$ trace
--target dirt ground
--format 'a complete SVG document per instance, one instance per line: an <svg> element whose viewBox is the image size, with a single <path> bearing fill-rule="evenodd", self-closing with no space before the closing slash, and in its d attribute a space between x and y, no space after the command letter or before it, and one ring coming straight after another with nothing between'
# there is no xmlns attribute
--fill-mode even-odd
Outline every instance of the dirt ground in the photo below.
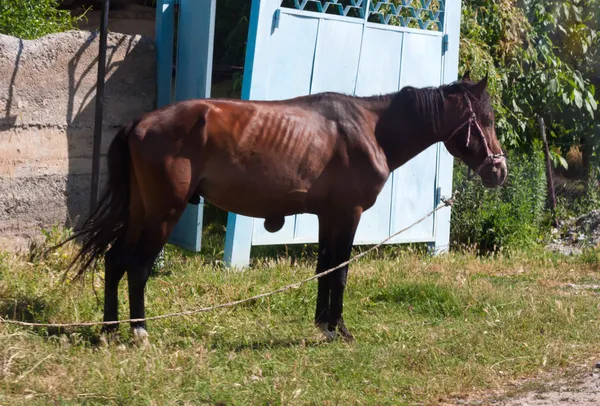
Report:
<svg viewBox="0 0 600 406"><path fill-rule="evenodd" d="M554 236L548 247L549 250L559 252L566 255L580 254L584 248L600 247L600 210L594 210L586 214L560 222L559 228L552 231Z"/></svg>
<svg viewBox="0 0 600 406"><path fill-rule="evenodd" d="M535 406L574 405L600 405L600 374L594 373L569 382L558 382L540 390L532 391L518 397L499 402L495 404L506 406L528 405Z"/></svg>
<svg viewBox="0 0 600 406"><path fill-rule="evenodd" d="M591 368L589 363L573 371L567 372L562 377L555 374L525 380L515 383L513 387L507 390L490 392L474 396L467 400L461 399L446 403L447 406L452 405L484 406L488 405L499 406L549 406L578 405L585 406L600 405L600 368Z"/></svg>

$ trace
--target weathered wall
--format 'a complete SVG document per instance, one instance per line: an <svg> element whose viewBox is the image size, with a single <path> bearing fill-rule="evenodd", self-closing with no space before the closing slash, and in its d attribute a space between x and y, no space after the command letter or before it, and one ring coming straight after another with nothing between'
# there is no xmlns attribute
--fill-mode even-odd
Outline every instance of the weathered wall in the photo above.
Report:
<svg viewBox="0 0 600 406"><path fill-rule="evenodd" d="M126 4L124 3L118 4L111 0L108 23L110 31L133 35L139 34L154 39L155 33L155 24L156 11L155 7L150 7L137 4ZM87 10L85 13L85 18L78 22L78 28L82 30L96 31L100 28L101 12L100 8L93 10ZM75 11L75 15L79 12L84 12L83 8Z"/></svg>
<svg viewBox="0 0 600 406"><path fill-rule="evenodd" d="M41 228L56 224L71 225L88 212L95 101L95 87L97 75L98 34L86 31L72 31L67 33L55 34L31 41L0 35L0 250L25 248L31 238L39 237ZM144 37L110 33L108 43L103 140L103 154L119 127L142 112L153 110L155 103L155 53L153 41Z"/></svg>

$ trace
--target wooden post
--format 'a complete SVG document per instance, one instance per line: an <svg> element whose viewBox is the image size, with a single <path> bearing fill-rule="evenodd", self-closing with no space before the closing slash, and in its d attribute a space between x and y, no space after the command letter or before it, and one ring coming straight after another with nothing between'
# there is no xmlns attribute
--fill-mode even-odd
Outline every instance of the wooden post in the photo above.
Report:
<svg viewBox="0 0 600 406"><path fill-rule="evenodd" d="M101 149L104 99L104 89L106 62L107 41L108 27L108 17L110 0L104 0L102 6L100 30L99 49L96 91L96 101L94 129L91 186L90 205L89 210L91 214L96 207L98 194L99 182L100 155Z"/></svg>
<svg viewBox="0 0 600 406"><path fill-rule="evenodd" d="M544 147L544 152L546 164L546 170L548 189L548 195L553 218L554 227L558 227L558 223L556 217L556 197L555 193L551 161L549 148L547 140L546 135L545 125L543 117L539 116L538 121L541 135Z"/></svg>

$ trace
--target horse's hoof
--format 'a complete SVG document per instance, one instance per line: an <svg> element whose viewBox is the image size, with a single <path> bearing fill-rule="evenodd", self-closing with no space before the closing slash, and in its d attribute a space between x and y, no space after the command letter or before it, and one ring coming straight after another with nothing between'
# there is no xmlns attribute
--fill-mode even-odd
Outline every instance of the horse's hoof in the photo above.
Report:
<svg viewBox="0 0 600 406"><path fill-rule="evenodd" d="M101 334L99 338L99 342L102 347L107 348L109 345L109 337L106 335L108 334Z"/></svg>
<svg viewBox="0 0 600 406"><path fill-rule="evenodd" d="M101 331L99 338L99 342L101 346L106 348L111 344L119 341L120 336L117 330L104 330L106 331Z"/></svg>
<svg viewBox="0 0 600 406"><path fill-rule="evenodd" d="M149 339L149 335L145 328L141 327L135 327L133 328L132 329L132 333L134 340L134 341L138 346L143 347L148 347L150 344Z"/></svg>
<svg viewBox="0 0 600 406"><path fill-rule="evenodd" d="M338 327L339 332L341 337L343 341L347 342L351 342L355 340L354 336L352 335L346 327L342 325Z"/></svg>
<svg viewBox="0 0 600 406"><path fill-rule="evenodd" d="M334 330L330 330L329 328L329 324L325 322L320 322L322 323L316 323L318 328L324 336L329 342L334 341L336 338L336 333L334 328Z"/></svg>

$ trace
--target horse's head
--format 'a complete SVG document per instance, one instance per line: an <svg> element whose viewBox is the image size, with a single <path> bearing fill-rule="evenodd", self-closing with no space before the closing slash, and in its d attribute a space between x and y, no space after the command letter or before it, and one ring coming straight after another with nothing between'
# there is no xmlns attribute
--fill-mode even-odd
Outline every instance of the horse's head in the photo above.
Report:
<svg viewBox="0 0 600 406"><path fill-rule="evenodd" d="M489 93L487 91L487 76L479 82L471 82L468 71L463 77L461 82L454 88L458 90L448 95L449 112L454 113L453 118L447 119L449 135L444 142L447 149L454 156L460 159L480 176L485 187L491 188L500 186L505 182L508 172L505 155L496 136L494 114Z"/></svg>

